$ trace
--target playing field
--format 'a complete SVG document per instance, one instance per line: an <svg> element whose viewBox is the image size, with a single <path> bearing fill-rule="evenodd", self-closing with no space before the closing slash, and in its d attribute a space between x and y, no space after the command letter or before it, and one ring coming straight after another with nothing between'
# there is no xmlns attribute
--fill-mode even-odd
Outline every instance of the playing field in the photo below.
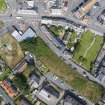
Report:
<svg viewBox="0 0 105 105"><path fill-rule="evenodd" d="M21 48L16 40L8 33L7 33L1 37L0 38L0 55L1 57L6 63L9 67L13 68L24 56L22 51Z"/></svg>
<svg viewBox="0 0 105 105"><path fill-rule="evenodd" d="M67 65L51 51L45 43L39 38L35 40L35 39L30 40L21 42L21 47L22 47L24 51L29 51L36 55L39 60L40 58L40 60L49 70L51 72L55 74L60 77L60 78L66 82L75 89L82 95L86 97L95 103L99 101L103 92L103 88L99 85L86 79L77 73L74 69L70 68L71 67Z"/></svg>
<svg viewBox="0 0 105 105"><path fill-rule="evenodd" d="M92 32L88 31L86 32L84 32L76 49L74 53L73 59L81 65L88 70L90 70L91 69L96 58L98 53L99 52L101 47L102 47L103 41L103 37L97 35L95 36Z"/></svg>
<svg viewBox="0 0 105 105"><path fill-rule="evenodd" d="M5 10L7 6L6 5L5 0L0 0L0 12L4 11Z"/></svg>

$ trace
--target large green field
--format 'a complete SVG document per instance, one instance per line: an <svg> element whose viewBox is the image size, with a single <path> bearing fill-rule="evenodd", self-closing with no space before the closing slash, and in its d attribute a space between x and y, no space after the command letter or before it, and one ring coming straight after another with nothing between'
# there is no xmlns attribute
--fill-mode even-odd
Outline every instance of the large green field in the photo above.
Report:
<svg viewBox="0 0 105 105"><path fill-rule="evenodd" d="M92 32L88 31L86 32L84 32L76 49L74 53L73 59L80 64L89 71L90 71L90 70L92 67L99 51L100 51L101 46L102 48L103 41L103 37L96 35L95 36Z"/></svg>
<svg viewBox="0 0 105 105"><path fill-rule="evenodd" d="M86 97L91 100L91 101L95 103L99 101L103 92L103 88L99 85L86 79L80 75L73 69L71 68L67 65L51 51L45 43L39 38L36 39L26 40L20 43L21 46L24 51L29 51L36 55L38 59L40 59L41 62L47 67L48 67L49 71L53 72L55 74L65 81L66 82L75 89L82 95Z"/></svg>
<svg viewBox="0 0 105 105"><path fill-rule="evenodd" d="M0 0L0 12L4 11L5 10L7 6L6 5L5 0Z"/></svg>

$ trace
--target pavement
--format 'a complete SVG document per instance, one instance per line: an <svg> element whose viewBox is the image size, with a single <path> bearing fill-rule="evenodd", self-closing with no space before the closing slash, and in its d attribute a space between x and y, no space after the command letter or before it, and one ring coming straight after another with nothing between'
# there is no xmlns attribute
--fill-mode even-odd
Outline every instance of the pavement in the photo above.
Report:
<svg viewBox="0 0 105 105"><path fill-rule="evenodd" d="M14 105L13 101L12 100L5 92L0 85L0 95L4 100L7 104Z"/></svg>

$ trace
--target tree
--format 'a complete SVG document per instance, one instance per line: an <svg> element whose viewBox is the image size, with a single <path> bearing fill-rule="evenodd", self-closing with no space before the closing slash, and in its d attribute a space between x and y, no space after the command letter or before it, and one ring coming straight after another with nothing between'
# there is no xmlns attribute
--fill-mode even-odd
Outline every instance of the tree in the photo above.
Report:
<svg viewBox="0 0 105 105"><path fill-rule="evenodd" d="M15 85L20 89L21 92L22 90L23 94L26 94L24 95L28 94L29 90L29 87L27 83L27 78L22 74L16 74L14 81L15 81Z"/></svg>

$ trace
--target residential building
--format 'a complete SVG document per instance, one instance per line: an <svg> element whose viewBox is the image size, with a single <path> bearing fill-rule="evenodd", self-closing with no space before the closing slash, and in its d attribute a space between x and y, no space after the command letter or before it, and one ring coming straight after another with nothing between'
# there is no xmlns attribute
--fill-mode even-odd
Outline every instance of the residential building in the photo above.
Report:
<svg viewBox="0 0 105 105"><path fill-rule="evenodd" d="M0 74L2 74L2 73L5 69L6 64L5 63L4 61L0 59Z"/></svg>
<svg viewBox="0 0 105 105"><path fill-rule="evenodd" d="M35 5L35 1L33 0L26 0L23 2L24 1L20 1L18 5L19 7L17 13L20 15L30 15L34 16L38 15L37 7ZM18 2L18 1L17 0L17 2Z"/></svg>
<svg viewBox="0 0 105 105"><path fill-rule="evenodd" d="M83 6L82 6L74 13L76 17L80 19L84 17L82 16L85 16L92 8L95 4L96 2L96 0L89 0L85 3L84 4Z"/></svg>
<svg viewBox="0 0 105 105"><path fill-rule="evenodd" d="M103 83L104 85L105 81L105 55L104 57L97 68L96 74L96 78L102 82L100 83Z"/></svg>
<svg viewBox="0 0 105 105"><path fill-rule="evenodd" d="M77 96L73 93L68 90L64 92L66 93L65 94L63 98L59 103L58 105L87 105L85 101L80 98L78 97L80 96Z"/></svg>
<svg viewBox="0 0 105 105"><path fill-rule="evenodd" d="M28 3L27 4L29 9L30 8L33 8L35 3L34 0L28 0L24 2Z"/></svg>
<svg viewBox="0 0 105 105"><path fill-rule="evenodd" d="M35 89L39 87L40 80L40 76L34 73L35 74L31 74L28 79L28 84L30 85L31 89Z"/></svg>
<svg viewBox="0 0 105 105"><path fill-rule="evenodd" d="M17 89L10 79L7 79L1 82L3 83L1 84L2 88L6 91L8 95L12 98L16 96L17 96L18 92Z"/></svg>
<svg viewBox="0 0 105 105"><path fill-rule="evenodd" d="M20 105L33 105L24 97L23 96L20 100Z"/></svg>
<svg viewBox="0 0 105 105"><path fill-rule="evenodd" d="M61 9L63 4L63 0L50 0L47 2L47 6L52 9L52 8Z"/></svg>
<svg viewBox="0 0 105 105"><path fill-rule="evenodd" d="M64 91L63 90L59 88L55 85L52 83L45 81L45 83L44 81L41 89L36 91L35 93L34 91L34 94L37 98L43 102L48 105L57 105L57 104L62 97L63 97L64 93Z"/></svg>
<svg viewBox="0 0 105 105"><path fill-rule="evenodd" d="M101 24L105 25L105 8L100 15L99 15L97 19Z"/></svg>
<svg viewBox="0 0 105 105"><path fill-rule="evenodd" d="M63 13L62 9L57 9L53 8L52 10L51 8L51 15L58 16L62 15Z"/></svg>

